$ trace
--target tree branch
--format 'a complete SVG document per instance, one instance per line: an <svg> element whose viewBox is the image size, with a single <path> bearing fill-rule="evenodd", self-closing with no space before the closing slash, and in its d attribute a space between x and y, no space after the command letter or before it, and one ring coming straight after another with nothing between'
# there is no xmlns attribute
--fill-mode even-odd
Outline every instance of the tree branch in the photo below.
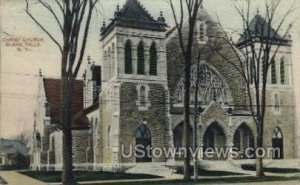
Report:
<svg viewBox="0 0 300 185"><path fill-rule="evenodd" d="M25 0L26 4L26 9L25 9L27 14L42 30L43 32L47 34L50 38L58 47L61 53L63 53L62 47L56 39L45 29L39 21L36 20L38 19L35 19L33 15L30 13L29 9L29 5L28 0Z"/></svg>

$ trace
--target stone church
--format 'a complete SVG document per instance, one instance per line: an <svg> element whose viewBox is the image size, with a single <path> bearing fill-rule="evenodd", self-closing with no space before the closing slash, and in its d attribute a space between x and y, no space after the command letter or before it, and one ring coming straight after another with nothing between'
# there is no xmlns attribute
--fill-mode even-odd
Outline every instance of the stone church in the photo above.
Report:
<svg viewBox="0 0 300 185"><path fill-rule="evenodd" d="M183 109L183 90L184 86L183 71L184 67L176 30L168 27L162 13L157 19L153 18L138 0L128 0L122 8L117 7L114 17L108 25L104 24L101 30L102 60L103 67L102 86L99 101L100 117L99 138L98 147L100 152L96 158L102 163L164 162L170 160L164 157L156 158L145 157L140 159L133 156L124 158L121 152L129 153L129 146L138 144L154 148L173 147L182 147ZM194 50L201 50L200 65L199 101L200 119L195 128L191 120L191 136L193 129L198 129L198 146L209 147L236 147L242 152L246 147L255 147L256 128L247 105L248 98L245 93L245 85L241 76L234 67L222 59L210 46L222 41L217 40L225 35L222 30L202 8L197 19L197 26L194 41ZM275 158L296 158L295 116L294 109L291 48L292 42L290 38L285 38L277 35L282 44L270 71L267 90L267 107L264 146L279 148L281 155ZM191 85L191 108L194 104L195 89L197 74L196 66L197 54L193 58ZM241 37L236 45L236 49L244 49L247 45L247 38ZM229 44L224 43L221 50L225 55L234 56ZM258 13L250 23L253 30L262 18ZM235 158L242 159L246 157L241 154Z"/></svg>
<svg viewBox="0 0 300 185"><path fill-rule="evenodd" d="M89 60L88 68L84 74L83 87L77 90L82 91L80 109L74 115L74 130L75 136L83 138L74 141L74 145L82 148L75 150L74 155L78 163L92 163L97 166L112 166L138 163L180 161L179 150L174 158L163 155L159 157L148 156L138 157L133 155L127 156L132 148L137 145L154 148L178 148L182 147L184 81L183 74L184 66L176 29L168 26L162 12L158 18L154 18L138 0L127 0L122 8L117 6L114 16L108 24L103 23L100 36L101 48L101 67L96 65ZM220 50L225 56L234 56L231 45L222 42L221 38L226 34L202 7L197 19L193 50L200 51L200 57L194 52L191 76L191 113L195 103L195 89L197 76L200 76L198 98L199 122L194 129L193 114L191 114L190 133L192 139L193 129L197 130L198 135L197 146L205 148L236 147L239 154L233 159L243 159L250 158L244 155L245 149L256 145L256 128L247 105L248 100L242 76L211 47L218 43L222 43ZM277 34L276 38L281 46L268 75L267 96L267 107L264 136L264 148L273 147L279 149L281 155L270 157L276 159L291 159L296 158L297 152L292 70L293 64L291 54L292 41L290 37L285 38ZM242 36L236 44L236 50L243 50L247 45L248 39ZM264 19L257 13L251 23L252 30ZM47 130L47 137L61 138L59 128L54 132ZM40 121L40 132L45 132L44 122ZM213 157L212 160L229 160L229 157L219 158ZM200 60L200 69L197 73L197 64ZM47 148L49 160L51 154ZM58 157L61 153L61 148L57 153ZM49 101L44 99L44 106ZM48 146L51 139L46 139ZM185 37L187 33L186 26L184 32ZM36 117L44 117L43 113ZM50 116L51 123L55 124ZM47 162L45 153L44 162Z"/></svg>

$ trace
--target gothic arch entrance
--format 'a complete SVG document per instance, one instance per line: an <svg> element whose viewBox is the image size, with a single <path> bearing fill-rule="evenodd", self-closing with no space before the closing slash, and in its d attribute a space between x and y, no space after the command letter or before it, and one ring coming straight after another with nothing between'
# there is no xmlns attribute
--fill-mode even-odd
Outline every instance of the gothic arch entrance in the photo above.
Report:
<svg viewBox="0 0 300 185"><path fill-rule="evenodd" d="M150 148L151 148L151 135L150 131L147 126L143 124L137 129L135 134L136 140L136 148L137 146L135 153L137 154L136 157L136 162L150 162L152 161L151 156L147 155L147 147ZM141 155L144 153L146 155ZM150 153L151 155L151 152Z"/></svg>
<svg viewBox="0 0 300 185"><path fill-rule="evenodd" d="M173 142L174 146L176 149L182 147L183 147L183 122L182 122L176 126L173 130ZM192 146L193 143L193 131L190 125L189 129L190 137L190 142Z"/></svg>
<svg viewBox="0 0 300 185"><path fill-rule="evenodd" d="M185 156L180 155L183 153L181 153L184 146L183 139L183 127L184 125L182 121L181 123L176 126L173 130L173 141L174 147L176 151L175 161L176 160L182 160L184 159L183 157ZM190 143L191 147L193 144L193 130L190 125L189 129Z"/></svg>
<svg viewBox="0 0 300 185"><path fill-rule="evenodd" d="M254 145L254 137L252 132L250 128L244 123L243 123L236 129L233 140L233 145L236 150L237 148L237 152L239 153L238 159L244 159L255 158ZM247 148L251 148L251 150L246 150ZM246 155L245 151L249 152L247 154L246 156L245 153Z"/></svg>
<svg viewBox="0 0 300 185"><path fill-rule="evenodd" d="M226 137L223 128L216 122L214 122L206 129L203 140L203 147L204 153L203 151L204 157L204 159L220 160L224 160L228 157L226 156L220 155L222 156L218 156L216 150L226 150ZM210 153L209 151L210 154L213 149L214 150L214 154L213 157L209 157L212 155L207 153L209 149Z"/></svg>
<svg viewBox="0 0 300 185"><path fill-rule="evenodd" d="M273 130L272 137L272 144L273 154L272 158L275 159L282 159L284 158L283 143L283 135L281 129L278 127L277 127Z"/></svg>

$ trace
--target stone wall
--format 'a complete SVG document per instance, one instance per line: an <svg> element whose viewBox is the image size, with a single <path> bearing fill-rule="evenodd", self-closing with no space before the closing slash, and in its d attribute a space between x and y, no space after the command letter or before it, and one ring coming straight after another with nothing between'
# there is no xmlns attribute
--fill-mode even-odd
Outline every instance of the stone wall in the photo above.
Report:
<svg viewBox="0 0 300 185"><path fill-rule="evenodd" d="M272 135L274 128L278 127L282 130L283 138L284 158L290 159L291 158L296 158L297 154L296 147L297 149L296 137L295 110L293 99L293 95L292 91L280 90L275 91L279 95L280 103L280 112L274 112L274 100L273 102L274 90L271 91L267 91L267 103L268 107L266 111L265 121L264 134L264 143L265 147L272 147Z"/></svg>
<svg viewBox="0 0 300 185"><path fill-rule="evenodd" d="M88 144L88 138L89 140L88 134L89 134L88 130L74 130L72 131L73 133L73 161L75 164L78 163L86 163L87 161L87 157L86 153Z"/></svg>
<svg viewBox="0 0 300 185"><path fill-rule="evenodd" d="M201 15L198 17L198 21L204 21L207 25L207 35L208 39L206 43L199 44L197 41L197 31L194 35L194 41L192 63L195 66L198 58L198 50L201 54L199 58L214 67L221 75L225 80L229 87L229 89L233 98L233 104L238 108L242 107L246 102L246 98L244 90L244 85L242 76L238 73L235 67L231 64L223 59L224 56L231 59L231 62L238 64L238 59L236 58L231 46L224 41L225 34L213 20L207 15ZM184 68L184 61L179 42L177 34L175 29L174 36L170 38L167 44L167 56L168 86L170 90L171 100L172 102L176 88L179 81L183 76ZM187 25L182 33L185 35L184 40L188 34ZM218 49L222 56L216 52L216 46L218 46Z"/></svg>
<svg viewBox="0 0 300 185"><path fill-rule="evenodd" d="M99 163L111 163L112 161L112 152L111 148L107 145L108 134L107 136L108 127L111 126L113 117L113 113L111 109L110 108L111 100L109 100L109 95L104 91L102 91L100 95L100 110L99 115L100 113L100 118L98 140L98 148L99 152L96 157Z"/></svg>
<svg viewBox="0 0 300 185"><path fill-rule="evenodd" d="M167 95L168 91L166 91L163 85L149 84L150 88L148 98L149 96L150 106L147 111L139 111L136 103L138 94L135 83L123 83L121 86L121 90L120 94L121 100L120 123L120 146L125 145L125 154L129 153L129 145L135 146L135 133L138 127L144 122L145 122L151 133L152 146L153 148L158 147L169 147L170 142L169 127L169 120L167 116ZM129 162L135 162L134 156L128 158L123 158L120 160L124 163ZM167 161L164 157L157 159L152 159L153 162Z"/></svg>

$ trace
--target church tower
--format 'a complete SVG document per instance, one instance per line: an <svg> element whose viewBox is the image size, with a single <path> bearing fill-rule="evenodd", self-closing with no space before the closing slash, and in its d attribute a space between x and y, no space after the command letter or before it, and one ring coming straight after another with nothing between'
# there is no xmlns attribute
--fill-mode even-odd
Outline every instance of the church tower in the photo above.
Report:
<svg viewBox="0 0 300 185"><path fill-rule="evenodd" d="M264 135L264 147L280 148L280 155L274 157L275 159L292 158L296 157L296 144L291 143L295 143L296 137L295 128L296 124L295 119L294 101L292 71L293 70L292 55L292 42L290 34L286 33L284 37L277 33L274 28L268 29L268 24L262 16L258 12L249 24L249 31L253 34L250 38L246 31L238 42L237 47L243 50L244 49L250 46L250 42L255 42L258 49L262 43L258 40L271 39L272 41L272 46L270 56L271 58L275 52L275 57L271 61L267 79L266 100L266 109Z"/></svg>
<svg viewBox="0 0 300 185"><path fill-rule="evenodd" d="M137 0L128 0L122 8L117 6L114 17L107 26L104 22L101 31L101 37L102 65L103 69L102 76L102 88L99 100L100 106L100 114L99 153L98 157L102 163L124 163L147 162L158 162L167 160L163 157L155 158L151 156L142 156L138 157L134 156L135 150L135 146L139 145L141 149L140 153L146 152L147 147L169 147L171 142L170 135L170 119L168 106L169 102L167 81L166 56L166 24L162 13L155 20ZM129 155L131 150L133 154Z"/></svg>

